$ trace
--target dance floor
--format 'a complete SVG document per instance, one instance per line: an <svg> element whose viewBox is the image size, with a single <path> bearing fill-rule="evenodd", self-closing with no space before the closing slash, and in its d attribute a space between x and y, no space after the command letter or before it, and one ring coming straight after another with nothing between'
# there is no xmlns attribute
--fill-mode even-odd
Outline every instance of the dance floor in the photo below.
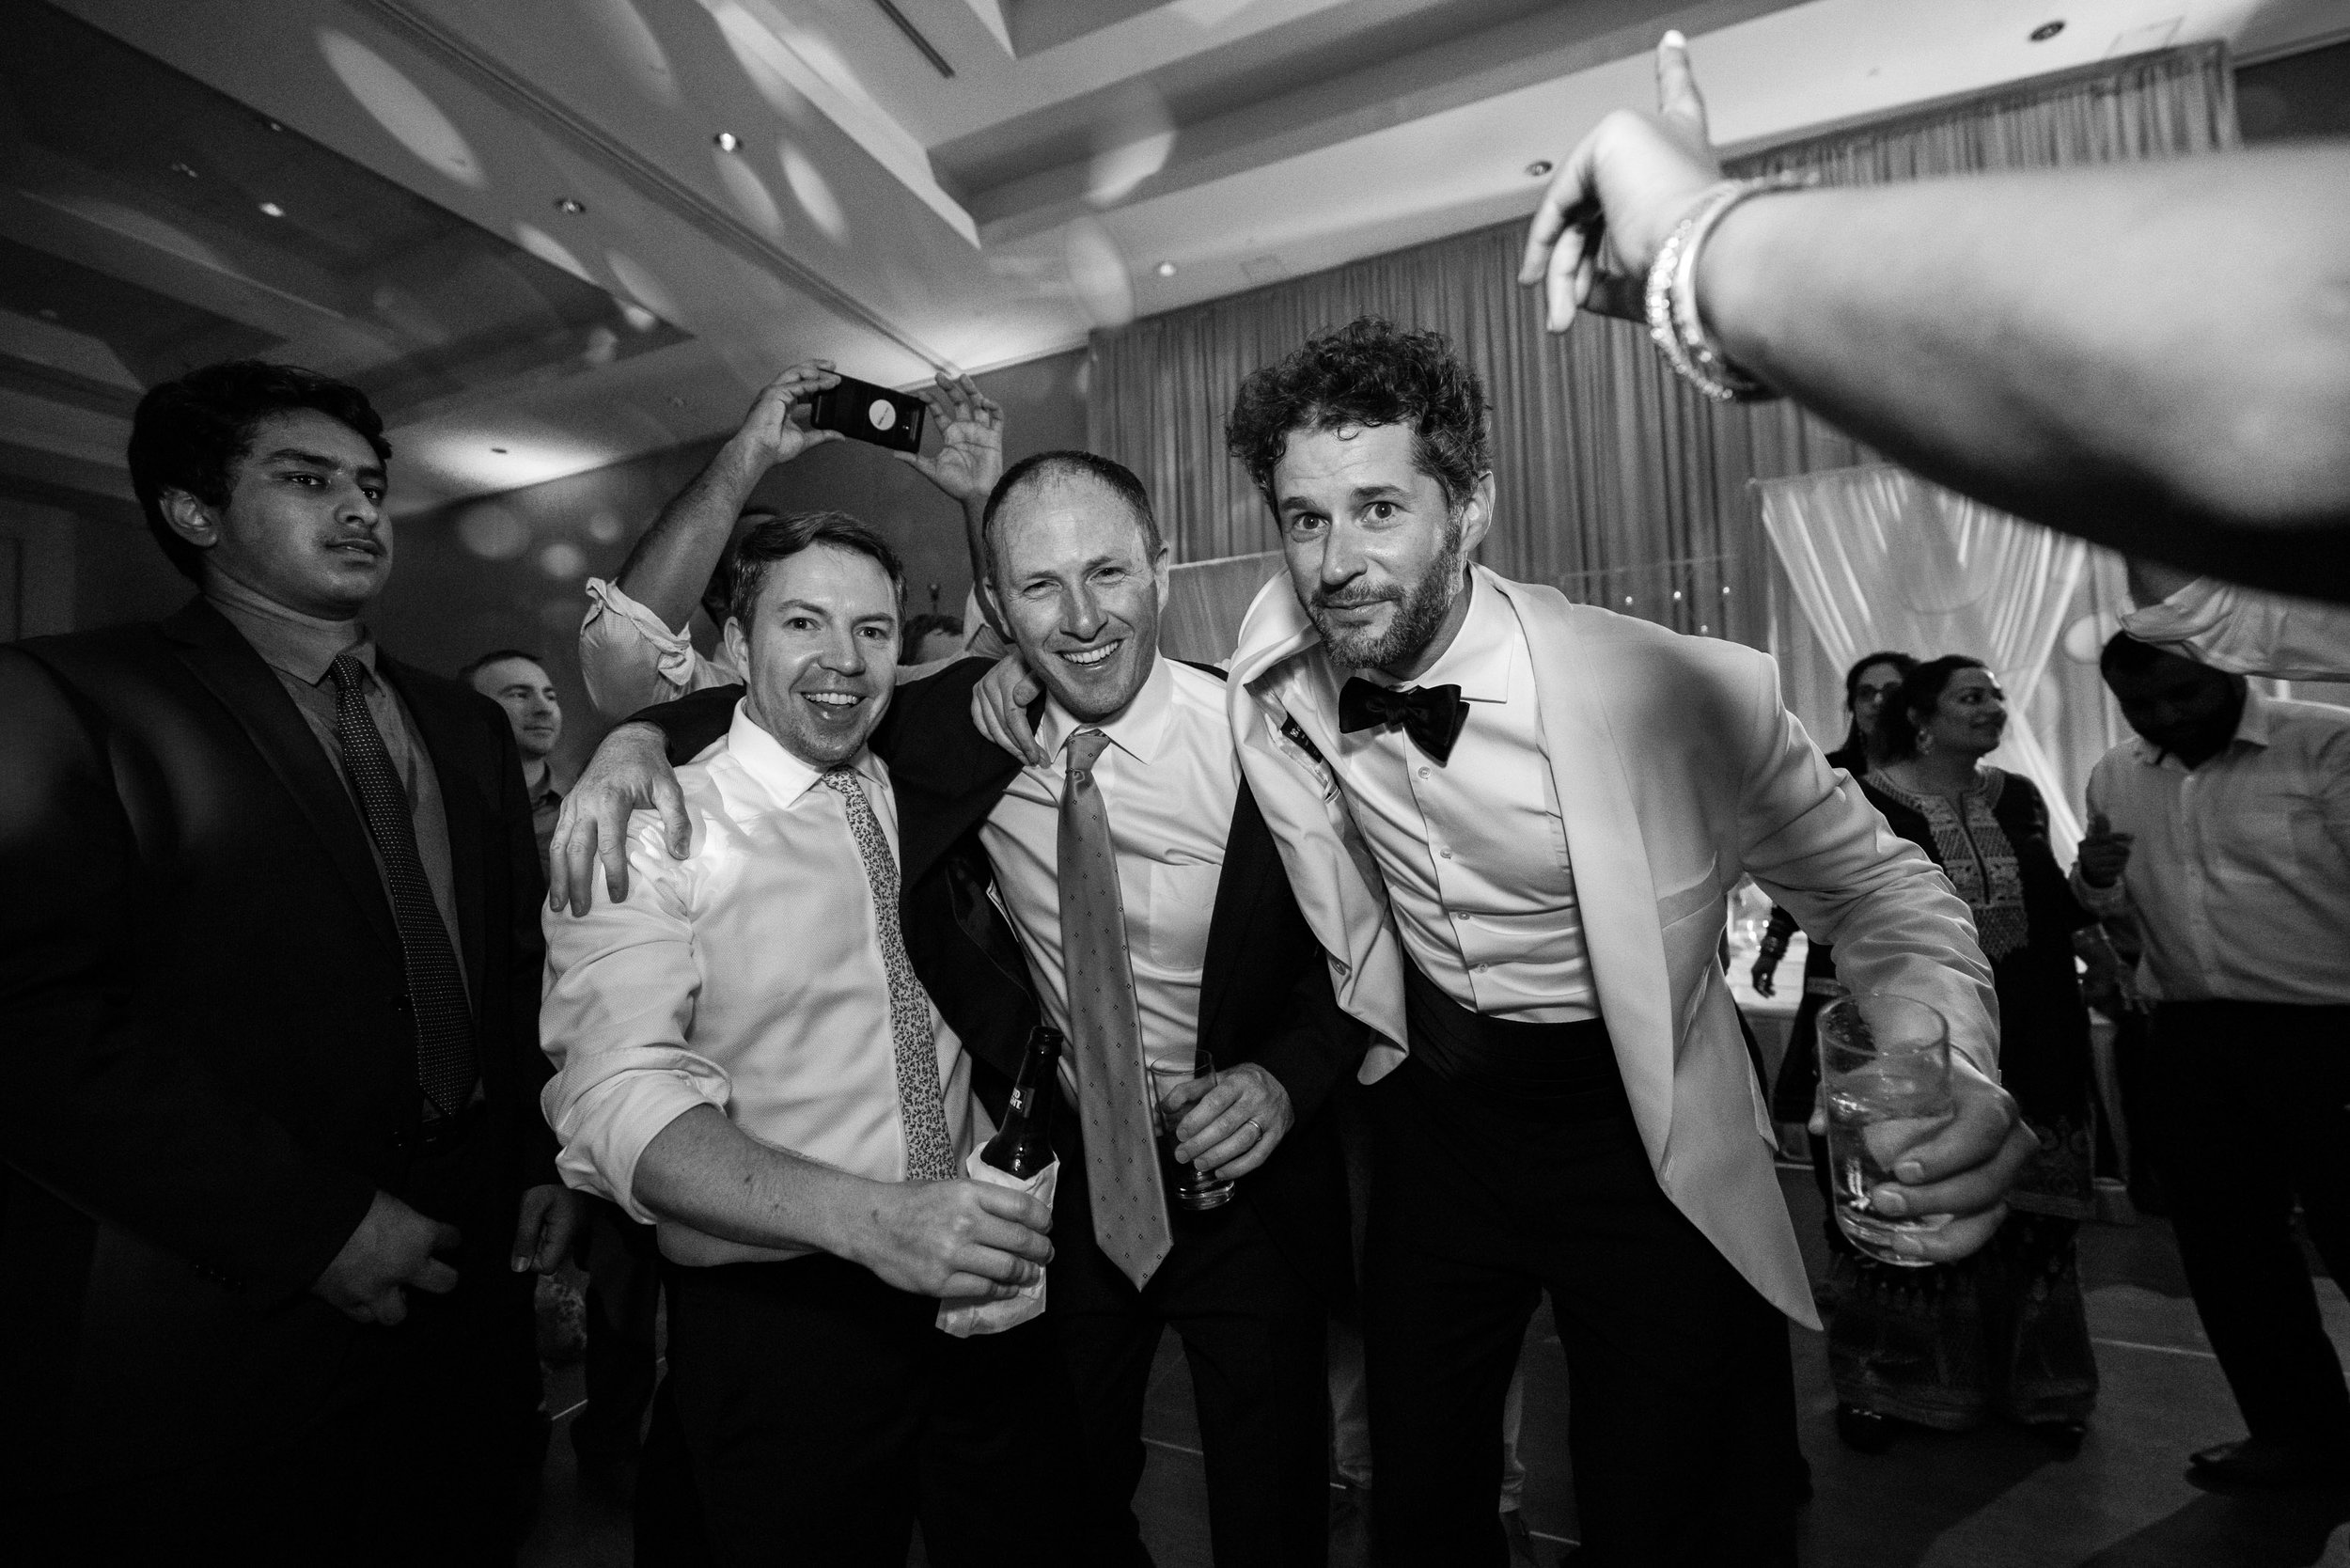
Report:
<svg viewBox="0 0 2350 1568"><path fill-rule="evenodd" d="M1805 1446L1817 1495L1803 1515L1802 1537L1808 1568L2350 1568L2350 1485L2330 1493L2222 1497L2199 1491L2183 1479L2188 1451L2242 1435L2220 1372L2208 1354L2164 1222L2143 1217L2137 1225L2084 1227L2083 1272L2104 1387L2080 1456L2062 1462L2023 1431L1997 1427L1967 1435L1905 1434L1888 1455L1870 1457L1844 1450L1834 1434L1824 1340L1796 1330L1795 1356ZM1211 1568L1203 1475L1184 1363L1170 1335L1156 1365L1145 1434L1152 1454L1138 1501L1146 1539L1159 1568ZM1566 1447L1566 1372L1545 1309L1529 1330L1522 1456L1529 1469L1524 1513L1543 1568L1552 1568L1577 1532ZM625 1513L580 1495L559 1421L540 1518L523 1559L526 1568L624 1568L631 1559ZM1819 1201L1807 1172L1783 1168L1780 1180L1817 1269ZM1344 1507L1334 1513L1332 1568L1355 1568L1367 1560L1362 1522ZM2350 1359L2350 1306L2331 1284L2319 1287L2333 1339ZM580 1399L577 1366L550 1374L558 1412Z"/></svg>

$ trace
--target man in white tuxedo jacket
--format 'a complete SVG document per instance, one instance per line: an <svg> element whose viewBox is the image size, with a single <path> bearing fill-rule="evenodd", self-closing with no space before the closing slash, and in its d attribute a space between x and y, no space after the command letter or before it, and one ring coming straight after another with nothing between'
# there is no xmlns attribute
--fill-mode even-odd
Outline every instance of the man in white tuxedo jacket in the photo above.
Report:
<svg viewBox="0 0 2350 1568"><path fill-rule="evenodd" d="M1316 339L1245 384L1227 434L1274 509L1291 579L1266 586L1244 625L1228 698L1239 754L1349 1010L1381 1035L1362 1072L1375 1126L1371 1213L1364 1263L1376 1554L1382 1563L1502 1561L1494 1508L1503 1394L1538 1293L1550 1291L1573 1379L1580 1563L1794 1562L1786 1316L1816 1326L1804 1268L1772 1168L1772 1123L1716 958L1728 890L1747 872L1836 953L1846 983L1930 1001L1949 1021L1962 1112L1876 1200L1883 1212L1953 1216L1921 1247L1920 1262L1958 1257L1985 1241L2029 1140L1997 1078L1996 998L1966 908L1925 857L1895 836L1787 713L1770 659L1729 641L1684 636L1465 564L1493 518L1483 389L1441 337L1366 321Z"/></svg>

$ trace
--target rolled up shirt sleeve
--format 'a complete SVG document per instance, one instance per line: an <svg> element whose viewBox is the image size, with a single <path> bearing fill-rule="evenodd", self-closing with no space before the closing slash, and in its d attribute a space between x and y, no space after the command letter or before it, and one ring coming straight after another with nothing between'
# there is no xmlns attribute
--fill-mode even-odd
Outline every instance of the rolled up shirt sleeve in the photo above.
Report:
<svg viewBox="0 0 2350 1568"><path fill-rule="evenodd" d="M726 1109L731 1091L727 1072L688 1046L701 977L689 918L691 869L670 859L662 845L657 816L640 811L631 826L629 852L632 890L626 902L614 902L599 880L594 908L585 917L543 911L548 960L540 1012L541 1045L556 1069L541 1093L542 1110L561 1147L556 1168L567 1186L607 1198L642 1223L658 1220L634 1198L634 1172L644 1150L672 1120L704 1104Z"/></svg>
<svg viewBox="0 0 2350 1568"><path fill-rule="evenodd" d="M739 683L742 677L727 662L699 654L683 632L671 630L658 617L610 581L589 578L586 585L588 606L579 635L578 655L583 677L594 707L606 718L619 720L641 709L713 686Z"/></svg>

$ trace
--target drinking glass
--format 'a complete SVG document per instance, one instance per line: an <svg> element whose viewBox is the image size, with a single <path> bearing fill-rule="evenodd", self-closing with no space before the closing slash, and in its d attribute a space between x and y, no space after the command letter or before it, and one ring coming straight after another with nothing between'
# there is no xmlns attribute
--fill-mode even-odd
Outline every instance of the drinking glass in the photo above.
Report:
<svg viewBox="0 0 2350 1568"><path fill-rule="evenodd" d="M1937 1011L1921 1001L1888 994L1859 994L1838 998L1820 1011L1817 1023L1823 1096L1827 1115L1830 1184L1837 1220L1844 1235L1867 1256L1896 1266L1927 1266L1929 1261L1898 1251L1895 1237L1932 1232L1949 1222L1949 1215L1900 1217L1879 1215L1870 1204L1871 1190L1898 1181L1893 1169L1909 1150L1940 1131L1954 1118L1956 1107L1950 1087L1948 1026Z"/></svg>
<svg viewBox="0 0 2350 1568"><path fill-rule="evenodd" d="M1161 1155L1169 1190L1177 1205L1191 1210L1210 1210L1230 1200L1235 1185L1233 1179L1211 1177L1194 1165L1178 1162L1173 1152L1180 1141L1176 1129L1190 1105L1171 1106L1169 1097L1181 1087L1196 1078L1207 1080L1212 1090L1218 1078L1211 1052L1199 1048L1194 1064L1186 1068L1166 1063L1152 1063L1149 1068L1154 1119Z"/></svg>

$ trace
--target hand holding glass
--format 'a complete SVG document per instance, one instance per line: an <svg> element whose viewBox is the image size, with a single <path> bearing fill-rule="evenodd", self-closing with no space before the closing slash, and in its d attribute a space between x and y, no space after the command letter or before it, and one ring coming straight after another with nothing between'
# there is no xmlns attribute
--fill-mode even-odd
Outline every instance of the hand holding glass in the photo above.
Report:
<svg viewBox="0 0 2350 1568"><path fill-rule="evenodd" d="M1215 1086L1218 1076L1210 1052L1199 1049L1193 1065L1185 1067L1153 1062L1149 1067L1154 1119L1167 1185L1176 1205L1190 1210L1209 1210L1222 1205L1230 1199L1235 1184L1232 1179L1212 1177L1194 1165L1179 1162L1173 1152L1181 1141L1176 1129L1198 1096L1187 1095L1174 1104L1177 1093L1196 1081L1202 1081L1201 1096Z"/></svg>
<svg viewBox="0 0 2350 1568"><path fill-rule="evenodd" d="M1830 1184L1838 1223L1844 1235L1867 1256L1897 1266L1927 1266L1930 1261L1899 1251L1894 1238L1936 1231L1949 1221L1947 1214L1897 1218L1876 1213L1869 1197L1876 1187L1899 1182L1894 1169L1908 1151L1937 1134L1954 1119L1957 1105L1951 1090L1947 1024L1934 1007L1888 993L1840 997L1822 1010L1817 1022L1823 1099L1827 1114Z"/></svg>

